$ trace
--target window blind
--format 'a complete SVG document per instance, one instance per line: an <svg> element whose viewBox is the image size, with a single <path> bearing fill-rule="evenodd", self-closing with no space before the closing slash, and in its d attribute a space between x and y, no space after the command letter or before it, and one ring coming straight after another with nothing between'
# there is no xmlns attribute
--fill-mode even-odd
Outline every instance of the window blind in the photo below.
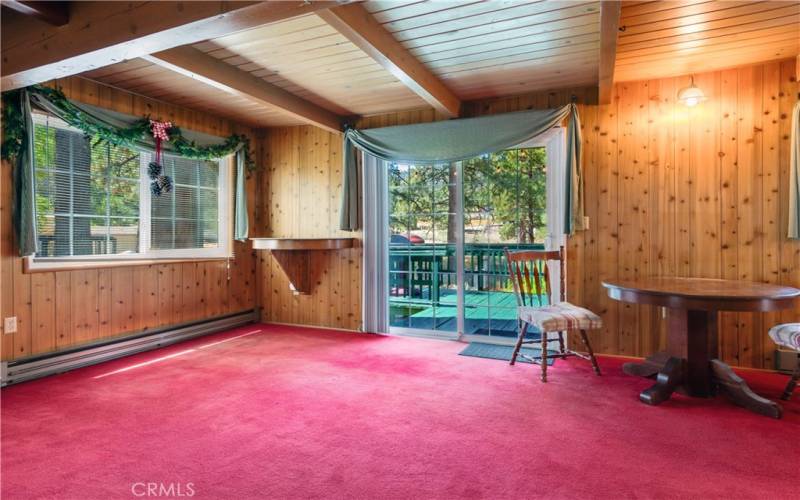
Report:
<svg viewBox="0 0 800 500"><path fill-rule="evenodd" d="M221 169L219 161L194 160L167 154L161 156L164 173L173 179L172 191L157 196L150 194L147 167L154 158L154 152L138 151L91 139L57 118L44 114L34 113L35 141L34 153L36 220L40 250L35 257L65 257L130 255L141 257L206 257L213 251L225 251L225 215L228 205L219 201L227 169Z"/></svg>
<svg viewBox="0 0 800 500"><path fill-rule="evenodd" d="M140 158L139 153L123 147L92 141L81 132L69 127L61 120L46 115L34 114L35 130L35 173L36 219L40 248L39 256L49 257L103 255L139 252L140 191Z"/></svg>

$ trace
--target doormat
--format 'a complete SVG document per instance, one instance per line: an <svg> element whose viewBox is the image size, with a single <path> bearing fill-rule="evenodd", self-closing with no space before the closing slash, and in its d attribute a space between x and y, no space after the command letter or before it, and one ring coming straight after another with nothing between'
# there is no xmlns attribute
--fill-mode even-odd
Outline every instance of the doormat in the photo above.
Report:
<svg viewBox="0 0 800 500"><path fill-rule="evenodd" d="M459 355L466 356L500 360L510 361L515 346L499 345L475 342L471 342L468 346L459 353ZM539 357L541 354L541 348L523 348L519 352L531 357ZM526 363L531 363L531 361L518 355L517 362ZM547 361L549 367L556 359L549 357ZM548 355L557 355L558 351L548 350Z"/></svg>

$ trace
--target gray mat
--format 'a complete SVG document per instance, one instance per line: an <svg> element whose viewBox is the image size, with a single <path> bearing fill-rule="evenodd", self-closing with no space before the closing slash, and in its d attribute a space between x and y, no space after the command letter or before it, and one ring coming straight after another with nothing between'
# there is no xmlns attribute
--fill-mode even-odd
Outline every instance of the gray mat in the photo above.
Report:
<svg viewBox="0 0 800 500"><path fill-rule="evenodd" d="M459 353L459 355L466 356L500 360L510 361L514 347L476 342L471 342L466 348ZM540 356L541 352L541 348L526 348L522 347L521 353L534 357ZM518 356L516 362L531 363L528 359ZM548 358L548 366L553 365L555 358ZM548 354L556 355L557 351L548 350Z"/></svg>

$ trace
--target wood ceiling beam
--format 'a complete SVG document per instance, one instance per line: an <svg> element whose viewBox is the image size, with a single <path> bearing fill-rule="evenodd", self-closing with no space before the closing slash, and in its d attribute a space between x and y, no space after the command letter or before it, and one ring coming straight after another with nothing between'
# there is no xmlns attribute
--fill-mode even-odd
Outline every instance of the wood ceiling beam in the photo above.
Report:
<svg viewBox="0 0 800 500"><path fill-rule="evenodd" d="M72 23L59 27L21 29L18 25L2 41L2 77L0 84L5 91L72 75L178 46L190 44L312 12L340 4L334 1L294 2L187 2L167 1L163 2L72 2L71 8Z"/></svg>
<svg viewBox="0 0 800 500"><path fill-rule="evenodd" d="M391 73L410 89L443 114L452 117L460 116L461 100L437 77L386 30L361 4L355 3L316 12L325 21Z"/></svg>
<svg viewBox="0 0 800 500"><path fill-rule="evenodd" d="M610 103L614 84L614 73L616 61L617 43L619 28L621 8L621 2L617 1L603 1L601 4L600 17L600 46L598 92L599 104L606 104Z"/></svg>
<svg viewBox="0 0 800 500"><path fill-rule="evenodd" d="M311 124L333 132L341 132L345 118L337 115L328 110L306 100L249 73L189 46L183 46L144 56L143 59L226 92L240 96L278 110Z"/></svg>
<svg viewBox="0 0 800 500"><path fill-rule="evenodd" d="M23 14L32 16L42 20L54 26L63 26L69 22L69 3L64 1L31 1L3 0L2 5Z"/></svg>

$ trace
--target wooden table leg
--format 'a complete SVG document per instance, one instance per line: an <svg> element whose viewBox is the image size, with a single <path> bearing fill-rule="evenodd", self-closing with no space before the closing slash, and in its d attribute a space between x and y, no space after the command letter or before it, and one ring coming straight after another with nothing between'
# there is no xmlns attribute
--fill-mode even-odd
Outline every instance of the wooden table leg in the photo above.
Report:
<svg viewBox="0 0 800 500"><path fill-rule="evenodd" d="M640 400L645 403L651 405L657 405L668 399L671 395L684 380L685 376L685 360L671 356L667 361L662 370L659 371L656 380L656 384L640 393Z"/></svg>
<svg viewBox="0 0 800 500"><path fill-rule="evenodd" d="M661 351L654 354L641 362L631 362L623 364L622 368L623 372L629 375L643 377L647 378L654 377L663 369L670 357L665 351Z"/></svg>
<svg viewBox="0 0 800 500"><path fill-rule="evenodd" d="M732 369L725 363L717 358L710 361L715 381L722 392L737 405L745 407L751 411L778 419L782 417L782 408L778 403L771 401L756 394L751 390L744 380L734 373Z"/></svg>

